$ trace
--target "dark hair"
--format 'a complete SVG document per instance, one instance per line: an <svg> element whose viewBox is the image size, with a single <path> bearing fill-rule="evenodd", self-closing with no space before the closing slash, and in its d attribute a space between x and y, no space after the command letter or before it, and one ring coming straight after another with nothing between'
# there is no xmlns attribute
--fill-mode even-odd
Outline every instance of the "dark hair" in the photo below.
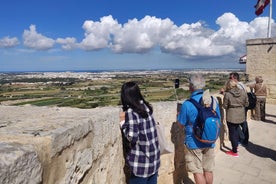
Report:
<svg viewBox="0 0 276 184"><path fill-rule="evenodd" d="M133 82L127 82L123 84L121 90L121 100L123 111L125 111L129 108L132 108L134 112L138 113L138 114L144 118L147 118L149 113L152 114L153 112L152 106L144 99L140 91L140 89L137 83ZM147 108L146 107L150 108L149 109L149 112L147 112ZM140 102L142 101L143 103Z"/></svg>
<svg viewBox="0 0 276 184"><path fill-rule="evenodd" d="M240 80L239 75L237 72L232 72L232 74L231 72L229 76L231 77L231 76L238 81Z"/></svg>

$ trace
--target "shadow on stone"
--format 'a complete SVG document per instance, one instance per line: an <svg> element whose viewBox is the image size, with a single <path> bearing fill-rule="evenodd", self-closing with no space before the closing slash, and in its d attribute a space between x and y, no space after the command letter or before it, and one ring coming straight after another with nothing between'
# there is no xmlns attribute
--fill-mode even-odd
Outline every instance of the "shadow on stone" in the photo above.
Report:
<svg viewBox="0 0 276 184"><path fill-rule="evenodd" d="M231 150L231 148L227 146L223 143L220 148L221 151L223 152L227 152L227 151Z"/></svg>
<svg viewBox="0 0 276 184"><path fill-rule="evenodd" d="M267 123L276 124L276 122L272 120L268 119L267 119L263 122ZM272 117L270 118L276 118L276 115L266 114L266 117L268 118Z"/></svg>
<svg viewBox="0 0 276 184"><path fill-rule="evenodd" d="M177 122L173 122L171 128L171 140L174 145L174 150L175 148L174 155L174 164L173 179L173 183L176 184L183 184L181 183L190 184L194 184L192 180L188 177L188 172L186 168L185 154L184 149L184 130L180 128Z"/></svg>
<svg viewBox="0 0 276 184"><path fill-rule="evenodd" d="M259 145L255 144L251 142L250 141L247 147L245 147L247 151L255 155L260 157L269 158L275 161L276 161L276 151Z"/></svg>
<svg viewBox="0 0 276 184"><path fill-rule="evenodd" d="M126 158L127 153L130 151L130 143L125 137L123 134L123 131L121 130L122 139L123 153L125 163L124 166L123 170L124 170L126 184L130 183L129 182L129 179L131 175L131 171L127 163Z"/></svg>
<svg viewBox="0 0 276 184"><path fill-rule="evenodd" d="M265 115L268 116L276 118L276 115L268 114Z"/></svg>

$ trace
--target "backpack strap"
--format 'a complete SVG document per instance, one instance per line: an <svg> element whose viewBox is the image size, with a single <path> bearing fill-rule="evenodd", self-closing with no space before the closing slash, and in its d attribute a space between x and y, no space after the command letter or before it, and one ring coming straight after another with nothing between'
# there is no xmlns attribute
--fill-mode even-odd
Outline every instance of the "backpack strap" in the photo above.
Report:
<svg viewBox="0 0 276 184"><path fill-rule="evenodd" d="M203 94L203 91L199 91L197 92L190 97L187 101L190 101L197 109L201 107L199 106L200 104L194 99L191 97L201 94ZM201 96L200 100L200 102L202 98Z"/></svg>
<svg viewBox="0 0 276 184"><path fill-rule="evenodd" d="M197 109L201 109L202 107L201 103L200 105L199 102L198 103L195 99L191 98L187 100L190 101ZM203 98L200 98L200 102L202 99Z"/></svg>
<svg viewBox="0 0 276 184"><path fill-rule="evenodd" d="M191 102L196 108L198 112L200 108L202 108L200 104L194 99L193 98L189 98L187 101ZM191 128L193 128L193 124L189 121L189 124ZM198 118L197 116L195 121L197 121L197 117Z"/></svg>

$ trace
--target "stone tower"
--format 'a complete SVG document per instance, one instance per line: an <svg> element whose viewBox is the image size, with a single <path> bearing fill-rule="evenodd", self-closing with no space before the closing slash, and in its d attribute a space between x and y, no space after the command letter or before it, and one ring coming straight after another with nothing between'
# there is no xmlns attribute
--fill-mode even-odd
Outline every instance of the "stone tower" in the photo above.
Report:
<svg viewBox="0 0 276 184"><path fill-rule="evenodd" d="M262 76L263 79L268 89L268 96L267 101L270 103L276 104L276 38L263 38L261 39L251 39L246 41L247 56L246 67L246 73L248 76L249 81L254 81L255 77L258 76Z"/></svg>

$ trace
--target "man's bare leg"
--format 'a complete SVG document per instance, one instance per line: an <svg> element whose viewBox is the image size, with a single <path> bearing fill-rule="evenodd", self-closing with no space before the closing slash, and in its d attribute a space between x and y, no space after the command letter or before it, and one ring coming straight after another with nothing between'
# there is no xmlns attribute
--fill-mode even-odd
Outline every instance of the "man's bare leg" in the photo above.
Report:
<svg viewBox="0 0 276 184"><path fill-rule="evenodd" d="M206 181L204 175L201 173L193 173L195 181L196 184L206 184Z"/></svg>
<svg viewBox="0 0 276 184"><path fill-rule="evenodd" d="M212 184L213 182L213 172L209 172L205 171L204 173L205 181L206 179L206 184Z"/></svg>
<svg viewBox="0 0 276 184"><path fill-rule="evenodd" d="M213 184L213 173L211 172L204 172L204 174L198 173L194 173L194 175L193 173L194 177L196 184Z"/></svg>

